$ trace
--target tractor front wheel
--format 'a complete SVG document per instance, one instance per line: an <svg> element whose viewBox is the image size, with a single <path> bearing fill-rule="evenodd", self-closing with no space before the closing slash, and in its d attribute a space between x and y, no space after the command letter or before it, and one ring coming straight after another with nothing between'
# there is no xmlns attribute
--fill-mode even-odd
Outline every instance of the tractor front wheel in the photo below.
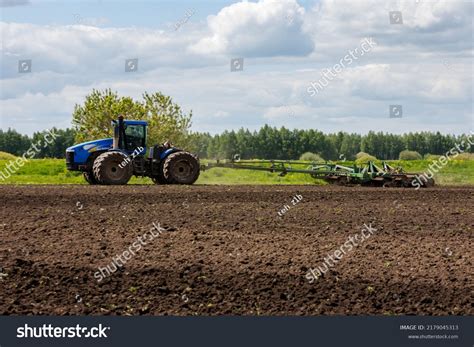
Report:
<svg viewBox="0 0 474 347"><path fill-rule="evenodd" d="M87 172L83 172L83 176L86 181L91 185L97 185L98 183L98 182L95 178L92 171L85 171Z"/></svg>
<svg viewBox="0 0 474 347"><path fill-rule="evenodd" d="M97 157L93 165L93 174L98 183L106 185L122 185L127 184L133 174L133 168L127 156L120 152L105 152Z"/></svg>
<svg viewBox="0 0 474 347"><path fill-rule="evenodd" d="M185 151L181 151L170 154L165 160L163 166L163 176L165 180L169 183L174 184L185 184L189 185L194 183L198 179L200 172L199 159L194 155Z"/></svg>

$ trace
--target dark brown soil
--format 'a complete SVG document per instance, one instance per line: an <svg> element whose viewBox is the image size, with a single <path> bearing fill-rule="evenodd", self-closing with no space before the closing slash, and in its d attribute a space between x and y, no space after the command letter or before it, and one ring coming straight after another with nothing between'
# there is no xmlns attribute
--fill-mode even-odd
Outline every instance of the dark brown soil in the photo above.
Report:
<svg viewBox="0 0 474 347"><path fill-rule="evenodd" d="M474 188L434 188L417 190L389 188L290 186L0 186L0 203L0 314L193 315L286 315L373 314L474 315L473 272ZM359 233L365 222L377 230L368 240L348 253L321 278L311 284L305 277L307 270L321 265L324 257L338 248L351 236ZM111 263L113 256L121 254L152 227L153 221L167 230L149 242L114 273L98 282L93 273ZM303 199L293 207L291 200L298 193ZM277 212L288 204L290 208L281 218Z"/></svg>

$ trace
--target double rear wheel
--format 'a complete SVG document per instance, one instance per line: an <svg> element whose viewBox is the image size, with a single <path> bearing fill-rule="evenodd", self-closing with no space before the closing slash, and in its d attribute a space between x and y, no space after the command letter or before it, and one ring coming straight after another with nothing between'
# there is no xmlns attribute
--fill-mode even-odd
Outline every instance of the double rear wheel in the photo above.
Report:
<svg viewBox="0 0 474 347"><path fill-rule="evenodd" d="M123 185L128 183L133 174L133 168L129 158L124 153L113 151L111 152L106 152L99 155L95 160L93 164L93 169L92 171L94 179L100 184L107 185Z"/></svg>
<svg viewBox="0 0 474 347"><path fill-rule="evenodd" d="M199 159L194 155L188 152L180 151L171 154L166 158L160 167L160 174L152 179L155 184L180 184L191 185L198 179L200 172L200 168Z"/></svg>

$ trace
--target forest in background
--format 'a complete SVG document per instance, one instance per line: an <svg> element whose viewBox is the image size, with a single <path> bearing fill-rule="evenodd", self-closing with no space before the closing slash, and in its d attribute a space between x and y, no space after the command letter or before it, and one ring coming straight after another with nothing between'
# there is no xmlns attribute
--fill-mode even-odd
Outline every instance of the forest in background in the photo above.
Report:
<svg viewBox="0 0 474 347"><path fill-rule="evenodd" d="M419 132L400 135L369 131L367 135L353 134L342 132L327 134L317 130L290 130L284 127L278 128L265 125L257 131L252 131L242 128L237 131L225 131L220 134L212 135L208 133L191 132L186 135L183 142L176 145L194 152L201 158L212 159L229 159L235 154L240 154L242 159L298 159L303 153L308 152L316 153L326 160L354 159L357 153L362 152L368 153L379 159L392 160L399 159L399 153L405 150L415 151L424 156L429 154L436 155L446 154L449 150L464 141L464 147L467 143L467 135L445 135L438 132ZM19 156L26 152L33 142L43 139L46 131L35 133L31 136L23 135L12 129L0 130L0 151L6 152ZM54 143L43 149L35 158L63 158L66 148L74 144L76 135L75 130L71 129L54 129L55 133L59 135ZM470 147L469 152L474 153L474 146ZM474 141L474 135L469 135Z"/></svg>

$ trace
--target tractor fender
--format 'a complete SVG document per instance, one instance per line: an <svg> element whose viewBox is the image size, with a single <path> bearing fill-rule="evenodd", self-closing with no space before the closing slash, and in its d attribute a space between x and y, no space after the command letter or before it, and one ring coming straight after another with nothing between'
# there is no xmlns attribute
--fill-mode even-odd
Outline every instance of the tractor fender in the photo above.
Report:
<svg viewBox="0 0 474 347"><path fill-rule="evenodd" d="M93 163L98 156L107 151L106 149L101 149L103 150L98 150L91 153L87 159L86 165L86 169L83 171L88 171L92 170Z"/></svg>
<svg viewBox="0 0 474 347"><path fill-rule="evenodd" d="M181 151L181 149L175 148L170 148L161 153L160 158L160 160L164 160L167 156L173 153Z"/></svg>

